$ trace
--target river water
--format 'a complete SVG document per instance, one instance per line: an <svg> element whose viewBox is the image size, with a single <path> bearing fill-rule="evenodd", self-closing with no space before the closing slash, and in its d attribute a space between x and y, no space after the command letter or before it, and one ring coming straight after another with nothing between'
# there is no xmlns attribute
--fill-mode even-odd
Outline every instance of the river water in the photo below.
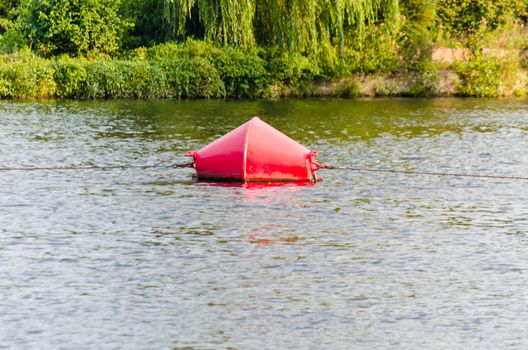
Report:
<svg viewBox="0 0 528 350"><path fill-rule="evenodd" d="M131 168L127 165L166 165L186 161L185 150L197 149L256 115L311 149L319 150L318 161L339 166L414 171L528 176L528 104L527 100L421 99L228 101L172 101L0 102L0 168L124 165L123 169L89 170L0 171L0 349L282 349L409 349L528 348L528 181L331 170L319 171L323 181L313 185L226 185L194 182L191 169Z"/></svg>

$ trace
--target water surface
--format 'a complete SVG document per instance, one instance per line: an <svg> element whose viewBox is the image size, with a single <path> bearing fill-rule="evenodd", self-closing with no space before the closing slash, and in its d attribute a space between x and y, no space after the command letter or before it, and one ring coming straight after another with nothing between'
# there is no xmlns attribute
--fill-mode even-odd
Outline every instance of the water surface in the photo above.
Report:
<svg viewBox="0 0 528 350"><path fill-rule="evenodd" d="M313 150L318 149L320 162L346 167L528 176L528 103L524 100L422 99L332 100L15 102L0 101L0 167L31 167L124 165L122 170L0 171L0 348L71 349L263 348L358 349L426 348L430 349L527 348L528 304L528 181L372 173L337 170L319 171L323 181L314 185L230 186L194 182L191 169L129 168L125 165L168 165L185 161L185 151L199 148L256 115Z"/></svg>

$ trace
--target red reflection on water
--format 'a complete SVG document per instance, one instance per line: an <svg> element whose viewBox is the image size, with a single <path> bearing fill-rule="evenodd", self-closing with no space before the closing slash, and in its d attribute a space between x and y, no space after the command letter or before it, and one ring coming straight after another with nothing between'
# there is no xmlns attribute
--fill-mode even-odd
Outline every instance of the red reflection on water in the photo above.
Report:
<svg viewBox="0 0 528 350"><path fill-rule="evenodd" d="M261 245L282 244L289 244L294 243L302 239L302 238L295 236L286 237L274 238L257 238L255 234L252 233L247 236L248 241L253 244Z"/></svg>
<svg viewBox="0 0 528 350"><path fill-rule="evenodd" d="M303 189L317 185L316 183L306 182L244 182L197 182L196 185L201 186L209 186L229 188L237 188L241 190L237 197L242 198L246 201L264 203L275 203L283 201L291 201L295 199L295 194Z"/></svg>
<svg viewBox="0 0 528 350"><path fill-rule="evenodd" d="M198 186L208 186L241 189L243 190L232 193L233 197L247 204L262 203L279 205L274 208L284 208L287 212L289 207L303 207L304 203L301 198L296 195L301 191L316 185L316 183L308 182L206 182L200 181L195 183ZM295 235L287 235L287 231L292 232L291 228L283 226L279 224L271 224L264 227L253 228L245 239L251 244L255 244L261 246L277 244L293 244L303 239ZM280 232L286 233L286 236L281 236Z"/></svg>
<svg viewBox="0 0 528 350"><path fill-rule="evenodd" d="M197 181L196 184L198 186L208 186L240 188L244 188L249 190L262 189L284 187L288 187L292 188L299 187L308 187L315 186L317 183L307 182L226 182L204 181Z"/></svg>

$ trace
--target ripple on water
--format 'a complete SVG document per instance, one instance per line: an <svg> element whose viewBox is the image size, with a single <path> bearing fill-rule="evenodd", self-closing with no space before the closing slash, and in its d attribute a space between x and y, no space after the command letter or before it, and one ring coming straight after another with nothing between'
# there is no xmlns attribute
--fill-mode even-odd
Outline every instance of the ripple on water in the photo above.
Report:
<svg viewBox="0 0 528 350"><path fill-rule="evenodd" d="M525 182L494 179L441 177L334 170L319 171L324 180L314 186L195 183L188 169L129 169L106 170L17 172L0 172L0 347L15 348L337 348L525 348L528 312L524 311L528 237L528 214ZM371 100L190 101L0 102L0 166L53 166L119 164L171 164L184 160L184 151L198 148L256 114L311 148L318 149L321 162L349 167L397 169L409 171L458 172L528 176L527 107L522 100L422 99Z"/></svg>

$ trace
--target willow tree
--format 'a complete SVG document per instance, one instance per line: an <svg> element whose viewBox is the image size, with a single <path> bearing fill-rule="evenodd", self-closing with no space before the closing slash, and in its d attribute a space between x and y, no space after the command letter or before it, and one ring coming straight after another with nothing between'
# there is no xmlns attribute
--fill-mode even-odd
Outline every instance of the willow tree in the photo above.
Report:
<svg viewBox="0 0 528 350"><path fill-rule="evenodd" d="M244 47L252 47L255 43L253 31L253 20L255 12L255 0L162 0L162 14L164 29L167 38L173 39L184 38L190 36L200 37L202 33L205 38L221 44L229 44Z"/></svg>
<svg viewBox="0 0 528 350"><path fill-rule="evenodd" d="M391 23L398 13L398 0L162 0L164 30L173 38L184 38L188 36L201 36L196 25L189 27L190 23L198 23L203 30L203 36L218 43L246 47L250 47L257 43L262 46L284 52L295 52L311 54L324 52L335 47L341 48L348 42L361 43L366 27L384 21ZM188 28L195 28L194 32Z"/></svg>
<svg viewBox="0 0 528 350"><path fill-rule="evenodd" d="M262 0L258 2L256 28L263 28L258 35L260 41L267 46L289 51L316 52L328 45L343 47L351 39L364 39L365 28L380 21L391 21L398 12L398 0L318 0L314 1L306 0Z"/></svg>

